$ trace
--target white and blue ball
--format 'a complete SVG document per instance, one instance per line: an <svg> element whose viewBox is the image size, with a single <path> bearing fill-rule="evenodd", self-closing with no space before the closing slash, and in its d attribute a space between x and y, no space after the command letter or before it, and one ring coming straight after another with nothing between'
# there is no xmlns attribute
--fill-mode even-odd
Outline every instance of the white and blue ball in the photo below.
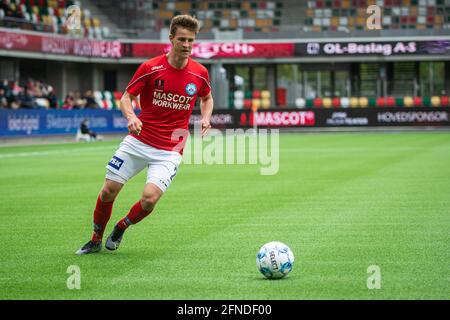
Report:
<svg viewBox="0 0 450 320"><path fill-rule="evenodd" d="M294 257L293 253L289 247L285 244L277 241L273 241L266 244L261 247L257 254L256 261L257 266L259 270L266 278L271 279L279 279L284 277L292 270L294 261Z"/></svg>

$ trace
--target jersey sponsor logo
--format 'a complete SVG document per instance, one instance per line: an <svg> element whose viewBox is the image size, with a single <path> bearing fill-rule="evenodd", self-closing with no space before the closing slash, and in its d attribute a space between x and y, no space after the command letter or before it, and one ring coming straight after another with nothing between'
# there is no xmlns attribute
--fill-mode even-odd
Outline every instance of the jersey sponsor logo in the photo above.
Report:
<svg viewBox="0 0 450 320"><path fill-rule="evenodd" d="M163 65L158 65L160 66L155 66L151 68L151 71L157 70L163 68Z"/></svg>
<svg viewBox="0 0 450 320"><path fill-rule="evenodd" d="M108 164L110 166L116 169L116 170L120 170L121 167L124 161L125 160L123 160L116 156L113 156L113 157Z"/></svg>
<svg viewBox="0 0 450 320"><path fill-rule="evenodd" d="M153 105L172 109L185 110L190 110L191 102L194 97L190 97L182 95L177 94L169 93L154 91L153 100Z"/></svg>
<svg viewBox="0 0 450 320"><path fill-rule="evenodd" d="M196 93L197 89L196 85L193 83L189 83L188 85L187 83L185 90L188 95L192 96Z"/></svg>

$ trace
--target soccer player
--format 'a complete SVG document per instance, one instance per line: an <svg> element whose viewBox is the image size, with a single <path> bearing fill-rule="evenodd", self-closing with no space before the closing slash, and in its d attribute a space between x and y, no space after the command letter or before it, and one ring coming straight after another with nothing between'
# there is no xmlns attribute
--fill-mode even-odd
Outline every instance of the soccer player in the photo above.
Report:
<svg viewBox="0 0 450 320"><path fill-rule="evenodd" d="M116 251L128 226L138 223L152 212L155 206L174 178L182 159L182 150L187 134L180 140L180 132L187 132L189 119L195 104L196 98L200 97L202 136L206 134L211 127L210 120L213 108L213 101L207 68L190 58L192 47L199 29L199 22L194 18L187 15L174 16L171 22L169 38L172 46L168 54L161 55L144 62L137 70L127 87L120 102L121 111L128 121L129 135L121 142L120 146L106 167L106 179L98 196L93 216L94 229L91 240L75 253L86 254L101 251L103 234L111 215L114 201L125 183L148 166L146 183L141 198L132 206L127 215L117 223L105 243L105 248ZM141 112L137 117L133 110L132 101L140 95Z"/></svg>

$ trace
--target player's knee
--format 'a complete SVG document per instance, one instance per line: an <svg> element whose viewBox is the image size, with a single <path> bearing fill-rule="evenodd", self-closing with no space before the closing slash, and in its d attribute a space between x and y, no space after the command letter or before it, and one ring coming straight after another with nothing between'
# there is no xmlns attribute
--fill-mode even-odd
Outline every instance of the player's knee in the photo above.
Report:
<svg viewBox="0 0 450 320"><path fill-rule="evenodd" d="M117 196L119 192L119 190L117 190L108 186L104 186L101 191L100 196L102 200L102 201L109 202L114 200Z"/></svg>
<svg viewBox="0 0 450 320"><path fill-rule="evenodd" d="M159 199L159 197L157 194L153 194L149 193L151 194L143 194L141 200L141 204L144 210L150 210L154 208Z"/></svg>

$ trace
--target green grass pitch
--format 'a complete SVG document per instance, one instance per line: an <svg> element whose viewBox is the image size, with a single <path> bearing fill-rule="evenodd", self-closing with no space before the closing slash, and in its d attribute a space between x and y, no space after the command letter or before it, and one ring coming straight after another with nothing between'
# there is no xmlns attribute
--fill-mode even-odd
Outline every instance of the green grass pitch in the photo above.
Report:
<svg viewBox="0 0 450 320"><path fill-rule="evenodd" d="M120 248L115 253L106 250L94 255L77 256L74 252L90 238L93 208L105 174L105 166L121 141L6 147L0 148L0 236L2 248L0 271L0 299L319 299L449 299L450 222L450 134L443 132L423 133L284 134L280 136L280 170L276 176L259 175L260 166L253 165L182 165L176 178L152 215L127 230ZM296 257L293 270L286 278L273 281L264 279L255 266L255 257L261 245L274 239L290 245ZM105 236L109 234L113 226L139 198L146 176L142 173L127 184L117 199ZM368 269L371 265L379 266L381 274L381 289L367 289ZM71 274L66 271L71 264L80 267L80 289L68 290L67 281Z"/></svg>

